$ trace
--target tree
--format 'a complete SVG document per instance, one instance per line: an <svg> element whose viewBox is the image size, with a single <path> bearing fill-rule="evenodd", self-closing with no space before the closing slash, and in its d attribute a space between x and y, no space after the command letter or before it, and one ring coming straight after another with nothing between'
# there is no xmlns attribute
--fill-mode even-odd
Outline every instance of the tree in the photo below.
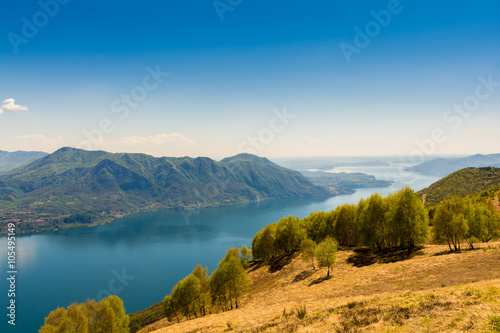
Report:
<svg viewBox="0 0 500 333"><path fill-rule="evenodd" d="M275 248L286 253L286 254L290 254L299 249L301 241L304 237L304 233L301 227L299 217L295 217L291 216L279 220L276 230L275 243Z"/></svg>
<svg viewBox="0 0 500 333"><path fill-rule="evenodd" d="M361 205L362 200L358 206L358 213L360 217L360 231L363 244L370 246L376 246L379 250L384 251L390 247L389 228L389 223L387 217L388 203L377 193L370 196L368 200Z"/></svg>
<svg viewBox="0 0 500 333"><path fill-rule="evenodd" d="M317 261L320 268L327 267L327 277L329 277L330 269L335 263L337 252L337 241L330 237L329 237L317 245L315 252Z"/></svg>
<svg viewBox="0 0 500 333"><path fill-rule="evenodd" d="M229 292L229 296L231 309L233 309L232 300L234 300L235 308L238 308L238 301L249 284L249 280L246 272L240 261L237 258L231 257L226 261L221 264L220 269L222 273L225 278L226 287Z"/></svg>
<svg viewBox="0 0 500 333"><path fill-rule="evenodd" d="M329 212L313 212L302 221L303 226L306 231L308 237L317 243L321 242L324 239L329 236L333 237L334 233L335 223L335 216L336 212L333 210Z"/></svg>
<svg viewBox="0 0 500 333"><path fill-rule="evenodd" d="M255 259L266 260L270 259L274 256L276 252L275 243L277 224L273 223L266 226L254 236L252 243L252 252Z"/></svg>
<svg viewBox="0 0 500 333"><path fill-rule="evenodd" d="M450 251L460 251L460 242L466 238L469 229L465 216L466 210L466 206L462 198L455 197L442 201L436 208L433 221L434 231L434 239L437 241L445 241L449 244Z"/></svg>
<svg viewBox="0 0 500 333"><path fill-rule="evenodd" d="M315 255L316 243L312 240L308 238L302 240L300 247L300 252L303 260L306 261L311 261L313 269L315 269L314 261L315 257Z"/></svg>
<svg viewBox="0 0 500 333"><path fill-rule="evenodd" d="M195 301L195 303L197 310L202 316L206 315L210 294L208 267L203 268L199 263L193 271L192 275L198 279L200 284L200 291Z"/></svg>
<svg viewBox="0 0 500 333"><path fill-rule="evenodd" d="M210 289L210 293L212 300L212 304L218 304L222 311L226 311L230 309L229 304L228 306L229 300L229 293L228 288L226 282L226 277L224 276L225 272L221 271L219 267L216 270L212 272L209 282Z"/></svg>
<svg viewBox="0 0 500 333"><path fill-rule="evenodd" d="M234 248L227 251L225 258L220 261L217 268L210 277L209 283L212 299L214 304L219 304L223 312L234 308L238 308L238 301L241 296L250 283L246 272L240 260L239 252L238 248ZM237 253L235 249L238 249Z"/></svg>
<svg viewBox="0 0 500 333"><path fill-rule="evenodd" d="M250 260L251 260L252 256L252 252L245 246L247 245L243 245L240 251L240 261L241 261L243 265L247 265Z"/></svg>
<svg viewBox="0 0 500 333"><path fill-rule="evenodd" d="M191 319L191 315L193 315L197 318L199 313L197 310L197 305L196 301L200 298L201 289L201 285L199 280L194 276L190 274L176 284L172 291L172 296L174 301L178 308L183 314L187 320Z"/></svg>
<svg viewBox="0 0 500 333"><path fill-rule="evenodd" d="M175 302L172 295L166 295L163 301L163 306L165 315L168 321L173 322L171 321L177 320L178 324L180 322L179 315L179 311Z"/></svg>
<svg viewBox="0 0 500 333"><path fill-rule="evenodd" d="M465 214L468 225L468 230L465 236L470 248L474 249L474 243L480 241L485 242L498 237L500 219L498 213L492 205L491 202L487 202L482 200L469 200L467 203L467 208Z"/></svg>
<svg viewBox="0 0 500 333"><path fill-rule="evenodd" d="M358 245L359 237L357 213L357 209L356 205L350 204L344 204L336 209L335 236L338 241L340 245L350 246L354 246Z"/></svg>
<svg viewBox="0 0 500 333"><path fill-rule="evenodd" d="M122 333L129 332L129 318L125 313L122 300L115 295L111 295L100 302L94 300L90 300L81 304L71 304L67 310L63 308L59 308L51 312L45 320L44 326L38 331L41 333L58 333L62 332L75 333L90 333L99 332Z"/></svg>
<svg viewBox="0 0 500 333"><path fill-rule="evenodd" d="M391 228L392 238L402 247L408 249L409 254L415 245L426 242L429 232L429 228L428 215L421 200L410 187L405 186L392 197L391 206L388 211L389 223Z"/></svg>

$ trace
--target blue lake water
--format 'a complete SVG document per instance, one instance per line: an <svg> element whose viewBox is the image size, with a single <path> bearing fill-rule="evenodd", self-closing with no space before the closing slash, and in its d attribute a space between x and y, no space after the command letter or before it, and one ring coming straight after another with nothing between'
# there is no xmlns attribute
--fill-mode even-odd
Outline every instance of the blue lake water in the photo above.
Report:
<svg viewBox="0 0 500 333"><path fill-rule="evenodd" d="M191 272L197 263L207 266L211 272L230 247L246 245L250 247L254 235L267 224L277 222L281 217L291 215L304 217L313 211L328 211L344 203L355 203L375 192L385 195L407 184L418 191L439 179L403 172L400 164L392 164L388 167L378 167L334 168L334 172L363 172L374 175L381 179L391 179L396 182L390 187L375 189L360 189L355 194L317 199L277 200L225 207L209 208L187 213L173 210L135 214L116 220L109 224L92 228L83 228L21 236L17 237L17 266L18 270L16 292L17 315L15 327L7 324L8 284L6 280L7 256L0 260L1 281L0 286L1 301L0 332L36 332L43 324L44 317L58 307L66 307L73 302L83 302L90 298L97 299L110 293L116 294L124 300L127 313L136 312L162 300L171 290L175 283ZM0 237L0 253L6 254L7 248L6 237Z"/></svg>

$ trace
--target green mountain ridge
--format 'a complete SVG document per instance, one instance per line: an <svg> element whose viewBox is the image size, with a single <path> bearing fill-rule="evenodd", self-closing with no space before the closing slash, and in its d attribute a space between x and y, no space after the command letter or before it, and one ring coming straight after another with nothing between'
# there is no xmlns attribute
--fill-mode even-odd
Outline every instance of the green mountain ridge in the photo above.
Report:
<svg viewBox="0 0 500 333"><path fill-rule="evenodd" d="M48 153L36 151L18 151L12 152L0 151L0 175L4 174L16 168L38 159L48 155Z"/></svg>
<svg viewBox="0 0 500 333"><path fill-rule="evenodd" d="M33 231L81 225L81 223L94 224L110 221L116 217L134 212L166 208L189 209L251 202L270 199L326 196L332 193L325 188L316 186L298 172L281 167L266 159L254 155L242 154L227 158L219 162L205 157L190 158L156 157L143 154L111 153L100 151L89 151L65 147L51 154L13 170L0 177L0 206L2 231L7 222L14 219L21 223L20 231Z"/></svg>
<svg viewBox="0 0 500 333"><path fill-rule="evenodd" d="M446 198L449 198L455 196L461 196L463 197L481 192L500 185L500 168L492 167L483 167L479 168L465 168L455 172L441 179L416 193L420 195L426 194L426 203L430 205L436 205Z"/></svg>

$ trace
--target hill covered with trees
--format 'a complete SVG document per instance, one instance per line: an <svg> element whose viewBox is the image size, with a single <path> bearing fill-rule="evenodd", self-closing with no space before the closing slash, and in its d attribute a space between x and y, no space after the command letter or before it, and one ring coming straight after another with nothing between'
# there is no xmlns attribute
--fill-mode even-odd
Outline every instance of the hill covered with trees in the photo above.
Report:
<svg viewBox="0 0 500 333"><path fill-rule="evenodd" d="M455 196L461 196L463 197L481 192L500 185L500 168L490 167L483 167L481 168L466 168L455 172L443 178L418 192L419 195L426 194L426 203L430 205L435 205L442 201L443 199Z"/></svg>
<svg viewBox="0 0 500 333"><path fill-rule="evenodd" d="M12 152L0 151L0 175L4 174L16 168L48 155L48 154L44 152L32 151L20 151Z"/></svg>
<svg viewBox="0 0 500 333"><path fill-rule="evenodd" d="M17 220L19 232L95 224L108 221L118 216L134 212L165 208L188 209L251 202L279 198L291 198L325 196L332 194L326 188L315 185L298 172L281 167L264 158L246 154L241 154L218 162L204 157L158 158L144 154L110 153L102 151L88 151L71 148L61 148L56 152L16 169L0 177L0 209L4 224L11 219Z"/></svg>

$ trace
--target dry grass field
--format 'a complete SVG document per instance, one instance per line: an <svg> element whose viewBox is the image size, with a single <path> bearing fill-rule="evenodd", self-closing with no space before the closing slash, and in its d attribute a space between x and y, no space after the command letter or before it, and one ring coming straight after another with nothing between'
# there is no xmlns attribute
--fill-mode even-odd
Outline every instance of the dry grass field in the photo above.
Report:
<svg viewBox="0 0 500 333"><path fill-rule="evenodd" d="M477 250L449 254L447 246L429 244L407 257L405 252L382 256L368 249L340 249L336 264L330 274L330 278L326 280L326 269L313 270L311 264L302 261L298 255L280 258L269 265L254 265L248 269L252 287L241 303L240 309L211 315L201 318L176 324L169 323L164 319L143 329L140 333L154 331L158 333L175 332L500 332L500 242L479 245Z"/></svg>

